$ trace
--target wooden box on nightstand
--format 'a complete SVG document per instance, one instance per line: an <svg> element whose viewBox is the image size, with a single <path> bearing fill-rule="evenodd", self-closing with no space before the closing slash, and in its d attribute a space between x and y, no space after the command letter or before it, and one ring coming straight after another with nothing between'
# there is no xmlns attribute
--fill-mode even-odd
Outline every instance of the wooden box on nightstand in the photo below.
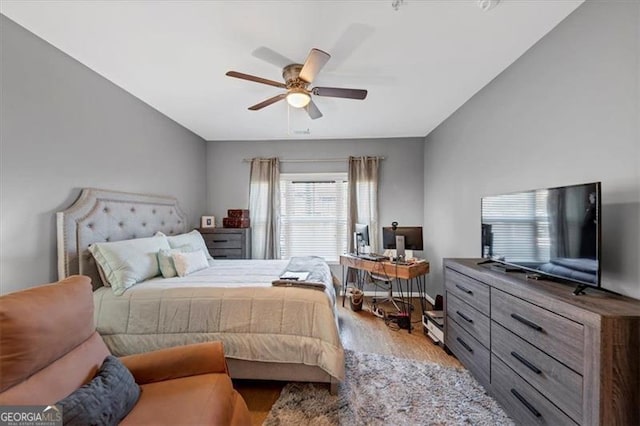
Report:
<svg viewBox="0 0 640 426"><path fill-rule="evenodd" d="M219 228L199 228L198 230L202 235L211 256L220 259L251 259L251 228Z"/></svg>

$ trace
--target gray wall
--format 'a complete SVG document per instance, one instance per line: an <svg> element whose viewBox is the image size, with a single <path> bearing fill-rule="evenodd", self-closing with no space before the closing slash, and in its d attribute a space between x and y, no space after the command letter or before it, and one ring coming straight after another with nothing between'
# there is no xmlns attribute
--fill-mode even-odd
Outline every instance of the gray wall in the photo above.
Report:
<svg viewBox="0 0 640 426"><path fill-rule="evenodd" d="M57 278L56 255L55 212L65 208L76 199L82 186L177 196L194 227L205 208L206 189L205 174L205 141L5 17L0 15L1 62L0 199L1 234L0 239L0 294L52 281Z"/></svg>
<svg viewBox="0 0 640 426"><path fill-rule="evenodd" d="M480 197L490 194L594 181L602 181L603 287L640 299L640 23L640 2L589 2L580 7L511 66L426 137L425 160L425 230L427 255L433 266L430 294L441 292L442 279L441 264L443 257L478 257L480 253Z"/></svg>
<svg viewBox="0 0 640 426"><path fill-rule="evenodd" d="M375 155L385 157L380 166L379 201L379 223L384 226L390 226L392 221L397 221L403 226L421 225L423 220L423 168L424 146L422 138L401 138L395 139L308 140L207 142L207 207L209 212L215 216L219 226L228 208L248 208L250 164L242 159L257 157L278 157L282 160L291 159L322 159L345 158L340 162L290 163L284 162L281 166L281 173L304 172L347 172L347 156Z"/></svg>
<svg viewBox="0 0 640 426"><path fill-rule="evenodd" d="M392 221L398 221L401 226L421 226L423 219L424 178L423 173L424 143L423 138L400 138L394 139L307 140L223 142L215 141L207 142L207 211L215 216L219 226L228 208L247 208L248 202L250 166L242 159L257 157L278 157L282 159L310 159L345 158L349 156L374 155L385 157L380 166L379 201L379 223L383 226L390 226ZM284 162L281 166L281 172L332 172L347 171L347 160L341 162L291 163ZM334 268L334 272L339 272L339 268Z"/></svg>

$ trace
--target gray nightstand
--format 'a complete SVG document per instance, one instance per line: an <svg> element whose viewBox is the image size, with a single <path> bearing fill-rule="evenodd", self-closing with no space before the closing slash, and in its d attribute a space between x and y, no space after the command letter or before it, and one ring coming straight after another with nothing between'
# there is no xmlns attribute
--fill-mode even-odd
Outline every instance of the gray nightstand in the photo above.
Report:
<svg viewBox="0 0 640 426"><path fill-rule="evenodd" d="M212 257L222 259L251 259L251 228L219 228L198 228L204 239L209 252Z"/></svg>

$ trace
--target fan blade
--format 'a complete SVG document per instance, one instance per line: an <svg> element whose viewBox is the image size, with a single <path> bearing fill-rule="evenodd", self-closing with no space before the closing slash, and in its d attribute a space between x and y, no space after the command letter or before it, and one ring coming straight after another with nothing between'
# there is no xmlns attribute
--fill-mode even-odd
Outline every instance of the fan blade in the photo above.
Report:
<svg viewBox="0 0 640 426"><path fill-rule="evenodd" d="M257 104L250 107L247 109L255 111L263 108L281 100L285 99L287 95L287 93L283 93L275 96Z"/></svg>
<svg viewBox="0 0 640 426"><path fill-rule="evenodd" d="M282 88L286 88L286 85L283 83L255 76L234 71L229 71L225 74L228 76L260 83L277 87Z"/></svg>
<svg viewBox="0 0 640 426"><path fill-rule="evenodd" d="M366 98L367 94L367 90L355 89L342 88L320 87L315 87L312 91L313 95L321 96L343 98L355 99L362 100Z"/></svg>
<svg viewBox="0 0 640 426"><path fill-rule="evenodd" d="M265 46L261 46L253 51L252 55L257 58L274 65L281 69L287 66L296 62Z"/></svg>
<svg viewBox="0 0 640 426"><path fill-rule="evenodd" d="M315 103L314 103L312 99L306 107L305 105L305 110L306 110L310 118L315 120L316 119L321 118L323 115L320 111Z"/></svg>
<svg viewBox="0 0 640 426"><path fill-rule="evenodd" d="M308 83L311 83L315 78L318 73L324 66L327 63L331 56L327 53L318 49L314 48L310 52L299 74L299 78L303 80Z"/></svg>

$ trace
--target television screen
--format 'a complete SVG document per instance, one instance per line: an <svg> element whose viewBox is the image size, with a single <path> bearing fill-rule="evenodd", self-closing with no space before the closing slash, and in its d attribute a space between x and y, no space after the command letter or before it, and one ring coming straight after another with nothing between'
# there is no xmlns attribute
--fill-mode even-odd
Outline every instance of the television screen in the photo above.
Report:
<svg viewBox="0 0 640 426"><path fill-rule="evenodd" d="M520 192L486 197L482 198L481 220L482 224L482 257L542 274L592 286L600 286L600 182Z"/></svg>
<svg viewBox="0 0 640 426"><path fill-rule="evenodd" d="M422 251L423 249L422 227L417 226L415 227L397 227L395 232L392 227L383 227L383 249L396 249L396 245L395 236L404 236L405 240L405 249L410 250Z"/></svg>

